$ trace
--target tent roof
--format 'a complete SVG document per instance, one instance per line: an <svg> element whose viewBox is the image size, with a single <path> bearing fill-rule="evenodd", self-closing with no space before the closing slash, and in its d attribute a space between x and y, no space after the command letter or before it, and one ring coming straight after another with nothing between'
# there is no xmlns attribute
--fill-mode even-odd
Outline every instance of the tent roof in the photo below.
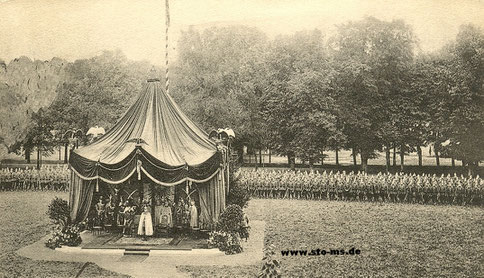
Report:
<svg viewBox="0 0 484 278"><path fill-rule="evenodd" d="M144 155L146 161L153 166L167 170L183 167L198 167L210 160L215 163L213 158L217 151L217 146L209 139L207 134L193 123L179 108L170 96L162 90L162 86L158 79L149 79L137 100L114 126L101 137L89 145L79 148L72 153L70 161L71 165L78 174L88 179L99 175L94 171L94 167L109 168L111 172L110 177L105 177L106 180L120 179L121 177L114 173L116 169L137 167L131 163L133 155ZM135 169L124 169L125 174L132 173ZM210 169L216 169L214 164ZM181 178L186 175L177 175Z"/></svg>

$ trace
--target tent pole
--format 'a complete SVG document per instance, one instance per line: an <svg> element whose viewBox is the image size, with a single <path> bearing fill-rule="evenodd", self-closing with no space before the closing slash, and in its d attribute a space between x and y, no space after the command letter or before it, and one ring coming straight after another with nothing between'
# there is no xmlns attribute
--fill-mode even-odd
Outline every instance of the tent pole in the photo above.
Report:
<svg viewBox="0 0 484 278"><path fill-rule="evenodd" d="M96 173L97 177L96 182L96 192L99 192L99 173L100 159L98 159L98 162L96 164Z"/></svg>
<svg viewBox="0 0 484 278"><path fill-rule="evenodd" d="M189 189L189 182L188 180L185 182L186 188L187 201L190 202Z"/></svg>
<svg viewBox="0 0 484 278"><path fill-rule="evenodd" d="M227 153L227 157L226 161L227 165L227 190L226 195L228 195L230 190L230 141L228 144Z"/></svg>

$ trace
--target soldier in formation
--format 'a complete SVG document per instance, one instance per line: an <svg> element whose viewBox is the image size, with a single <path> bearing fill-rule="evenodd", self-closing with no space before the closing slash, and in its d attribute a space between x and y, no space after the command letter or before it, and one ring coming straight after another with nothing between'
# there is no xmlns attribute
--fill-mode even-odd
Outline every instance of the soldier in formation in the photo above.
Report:
<svg viewBox="0 0 484 278"><path fill-rule="evenodd" d="M257 169L242 169L239 174L239 180L249 191L254 197L262 198L302 199L383 202L402 203L470 205L484 205L484 182L479 176L471 178L455 175L423 175L396 173L398 174L380 173L372 176L362 172L331 172L276 170Z"/></svg>
<svg viewBox="0 0 484 278"><path fill-rule="evenodd" d="M17 168L13 169L8 167L0 170L0 190L4 191L21 190L35 190L40 191L47 190L64 191L68 189L68 183L69 171L66 165L45 165L39 170L27 167L24 169Z"/></svg>

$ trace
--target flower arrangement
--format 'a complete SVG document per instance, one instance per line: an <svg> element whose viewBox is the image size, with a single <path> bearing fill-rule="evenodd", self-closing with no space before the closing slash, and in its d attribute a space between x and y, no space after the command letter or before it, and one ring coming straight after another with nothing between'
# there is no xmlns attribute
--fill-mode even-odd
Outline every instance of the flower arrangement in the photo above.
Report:
<svg viewBox="0 0 484 278"><path fill-rule="evenodd" d="M231 233L220 231L214 231L209 234L208 245L218 248L221 251L225 252L225 254L234 254L242 252L242 248L240 242L240 237L238 233Z"/></svg>
<svg viewBox="0 0 484 278"><path fill-rule="evenodd" d="M45 243L46 247L53 249L58 248L62 246L77 246L81 244L82 240L80 236L80 228L76 225L69 225L63 227L59 225L54 228L52 235Z"/></svg>
<svg viewBox="0 0 484 278"><path fill-rule="evenodd" d="M216 230L209 235L209 240L208 242L209 246L213 246L219 248L219 250L223 251L227 254L232 254L239 253L243 251L241 244L241 237L246 239L248 238L249 228L248 223L245 223L243 211L239 205L234 204L226 207L226 209L221 213L216 225Z"/></svg>

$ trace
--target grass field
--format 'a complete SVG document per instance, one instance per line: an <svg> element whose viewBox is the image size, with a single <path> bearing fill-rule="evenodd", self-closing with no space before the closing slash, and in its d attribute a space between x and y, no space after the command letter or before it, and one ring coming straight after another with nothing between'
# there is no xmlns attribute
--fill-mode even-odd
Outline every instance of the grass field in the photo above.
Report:
<svg viewBox="0 0 484 278"><path fill-rule="evenodd" d="M277 258L282 262L282 273L284 277L422 277L484 277L484 210L480 208L399 204L384 204L329 201L256 199L251 201L247 211L251 220L266 220L265 243L275 245L278 252ZM84 264L76 263L35 261L18 256L14 251L36 241L48 233L50 229L49 220L45 212L50 201L56 196L66 199L68 193L38 192L0 192L0 208L4 215L0 219L0 277L75 277ZM261 266L257 264L249 266L215 266L211 267L195 266L180 266L176 269L195 277L255 277ZM288 249L348 249L353 247L360 249L362 255L348 256L303 256L282 257L279 252ZM88 264L79 277L125 277L102 269L93 264Z"/></svg>
<svg viewBox="0 0 484 278"><path fill-rule="evenodd" d="M0 220L0 277L75 277L83 266L83 263L36 261L22 257L16 254L15 251L38 240L50 232L51 227L50 222L46 213L48 205L55 195L64 199L68 199L68 193L40 192L0 192L0 210L2 213ZM89 263L82 272L79 277L127 277L100 268L94 264Z"/></svg>
<svg viewBox="0 0 484 278"><path fill-rule="evenodd" d="M327 256L284 257L278 252L278 258L282 263L282 272L284 277L484 277L484 210L480 208L473 208L450 206L434 206L399 204L349 203L333 201L281 200L251 200L249 211L252 219L266 220L265 244L274 244L278 251L290 249L300 250L305 249L349 249L353 247L361 250L361 255L349 256ZM253 276L258 273L260 265L248 267L214 268L186 266L178 269L191 273L192 277L244 277Z"/></svg>

